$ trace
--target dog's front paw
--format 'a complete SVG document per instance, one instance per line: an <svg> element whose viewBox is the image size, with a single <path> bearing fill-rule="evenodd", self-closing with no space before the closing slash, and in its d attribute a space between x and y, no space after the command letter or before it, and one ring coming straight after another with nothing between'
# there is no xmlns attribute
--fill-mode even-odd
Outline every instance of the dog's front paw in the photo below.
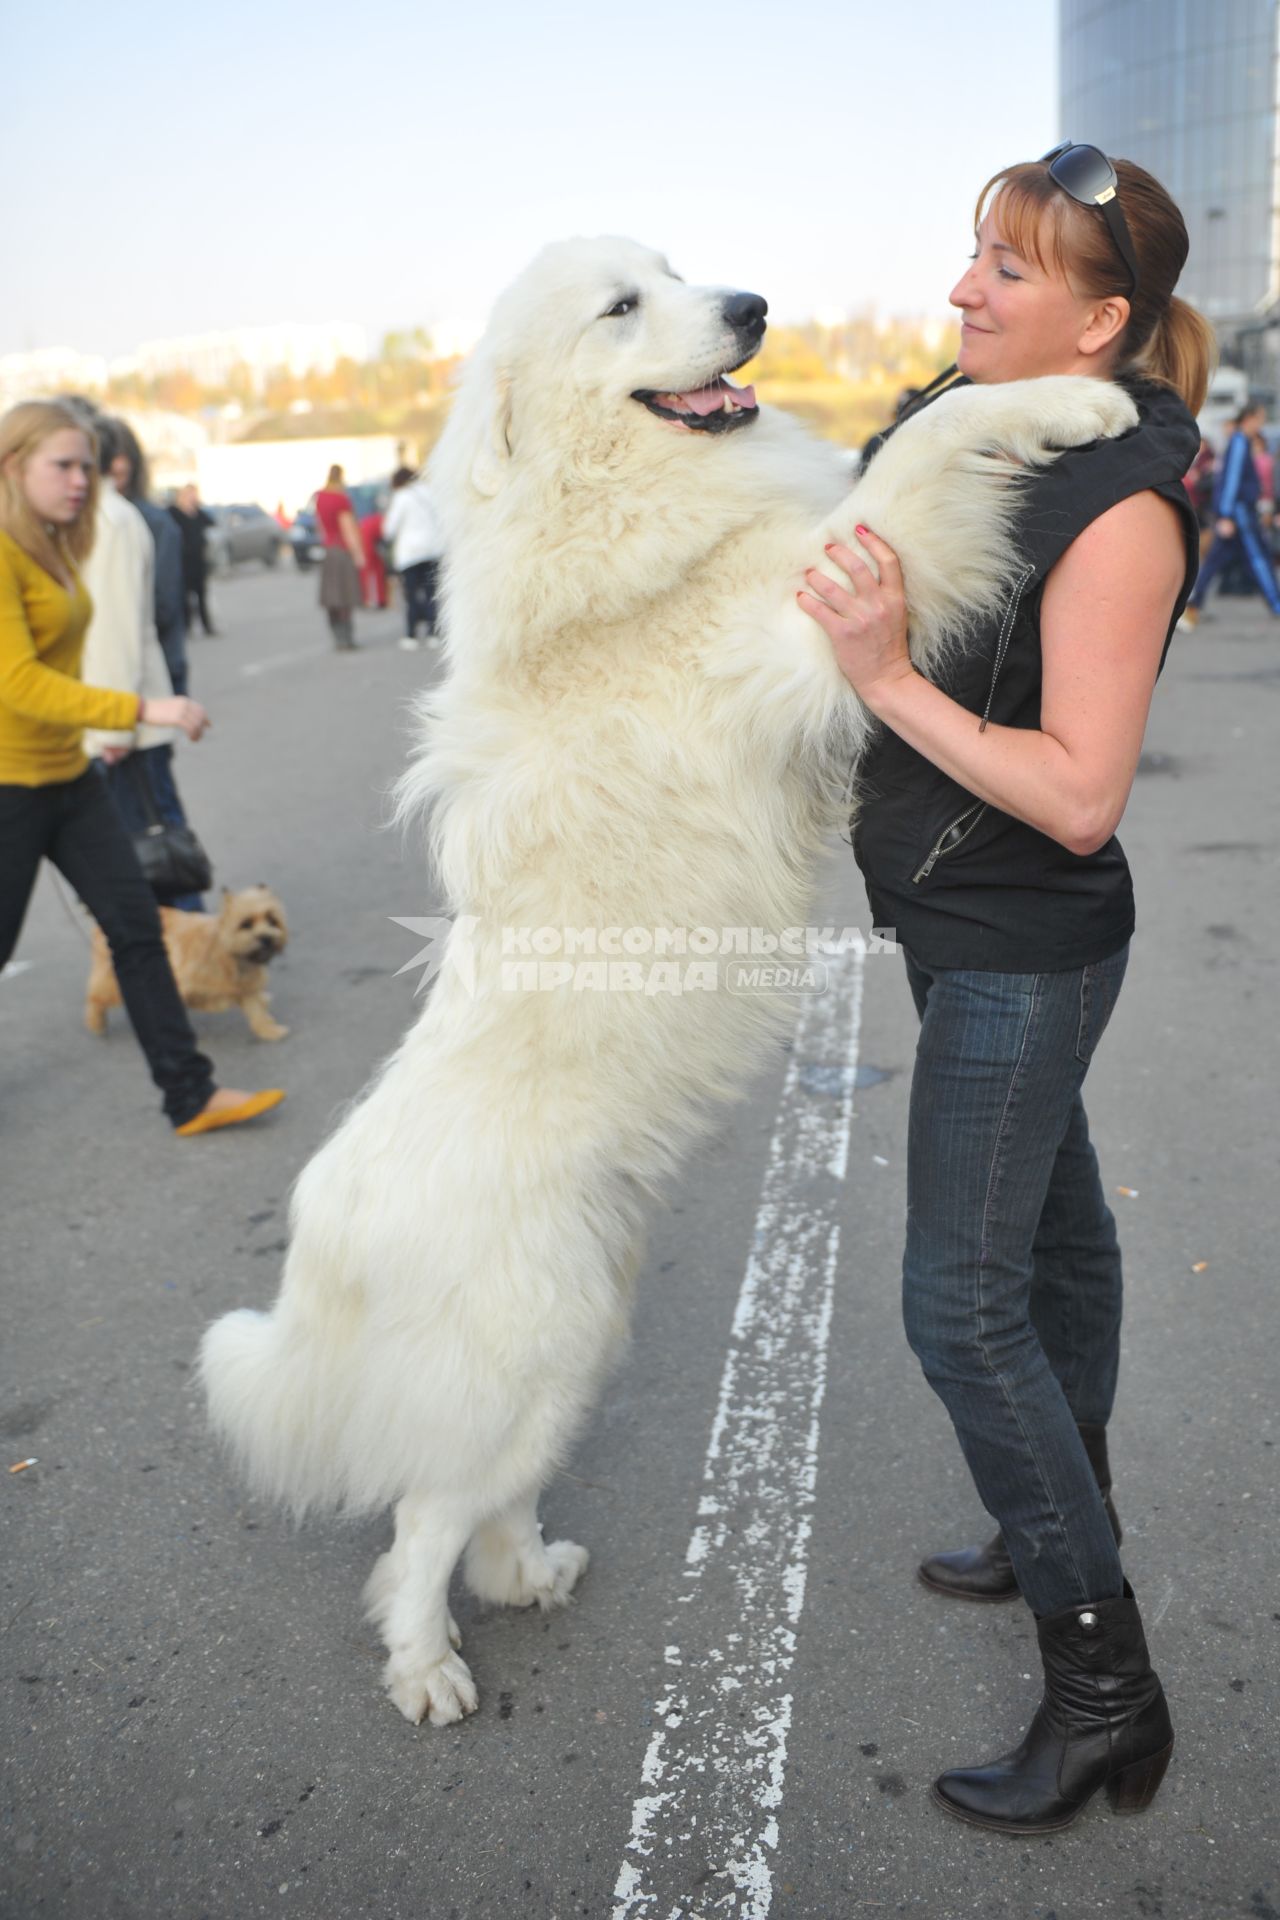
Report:
<svg viewBox="0 0 1280 1920"><path fill-rule="evenodd" d="M1063 405L1060 424L1053 437L1063 446L1086 445L1096 440L1114 438L1135 426L1139 417L1135 402L1121 387L1109 381L1064 376L1061 380Z"/></svg>
<svg viewBox="0 0 1280 1920"><path fill-rule="evenodd" d="M454 1651L440 1661L428 1664L408 1654L392 1654L384 1670L384 1685L391 1700L411 1724L418 1725L426 1718L436 1727L454 1724L477 1710L478 1693L467 1665Z"/></svg>
<svg viewBox="0 0 1280 1920"><path fill-rule="evenodd" d="M254 1028L255 1036L265 1041L278 1041L287 1036L290 1030L287 1026L269 1019L261 1022Z"/></svg>

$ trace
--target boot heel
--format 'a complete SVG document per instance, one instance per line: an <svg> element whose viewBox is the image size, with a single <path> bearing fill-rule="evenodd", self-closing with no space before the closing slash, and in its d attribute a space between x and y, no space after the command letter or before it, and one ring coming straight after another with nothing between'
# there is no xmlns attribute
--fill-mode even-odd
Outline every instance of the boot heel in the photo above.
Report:
<svg viewBox="0 0 1280 1920"><path fill-rule="evenodd" d="M1138 1763L1132 1764L1109 1778L1106 1783L1106 1792L1113 1811L1119 1814L1132 1814L1146 1809L1154 1798L1163 1780L1173 1749L1171 1740L1164 1749Z"/></svg>

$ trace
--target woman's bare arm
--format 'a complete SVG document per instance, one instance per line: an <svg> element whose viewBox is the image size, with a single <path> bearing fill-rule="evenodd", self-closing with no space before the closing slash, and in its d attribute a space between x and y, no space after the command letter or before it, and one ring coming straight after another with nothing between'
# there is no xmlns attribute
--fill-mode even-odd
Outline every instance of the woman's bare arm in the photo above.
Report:
<svg viewBox="0 0 1280 1920"><path fill-rule="evenodd" d="M1156 493L1144 492L1120 503L1089 525L1056 564L1045 585L1040 620L1043 670L1040 729L987 725L921 676L907 653L905 603L897 555L873 535L859 533L882 570L880 583L849 549L832 547L829 556L850 575L852 591L812 568L800 603L829 633L841 669L867 706L897 734L970 792L1084 855L1106 843L1121 818L1134 777L1169 620L1184 578L1185 556L1176 510Z"/></svg>

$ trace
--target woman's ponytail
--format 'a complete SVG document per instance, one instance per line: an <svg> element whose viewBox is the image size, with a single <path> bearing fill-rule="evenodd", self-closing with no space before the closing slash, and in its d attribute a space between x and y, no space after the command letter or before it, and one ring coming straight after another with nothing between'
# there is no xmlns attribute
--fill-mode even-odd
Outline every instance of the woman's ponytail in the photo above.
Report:
<svg viewBox="0 0 1280 1920"><path fill-rule="evenodd" d="M1177 296L1171 296L1161 311L1154 330L1139 352L1129 363L1148 377L1169 386L1178 393L1191 413L1198 414L1204 402L1210 376L1217 359L1215 334L1206 319L1194 308Z"/></svg>

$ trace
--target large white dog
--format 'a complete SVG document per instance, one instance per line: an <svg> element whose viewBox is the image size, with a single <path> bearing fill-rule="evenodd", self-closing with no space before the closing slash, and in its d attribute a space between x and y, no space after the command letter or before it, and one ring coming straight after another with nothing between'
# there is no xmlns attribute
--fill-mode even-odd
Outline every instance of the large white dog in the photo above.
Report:
<svg viewBox="0 0 1280 1920"><path fill-rule="evenodd" d="M466 374L430 474L447 530L447 677L422 706L422 746L400 789L403 815L429 810L433 851L456 923L445 968L416 1026L298 1180L281 1292L270 1313L233 1311L208 1329L201 1356L211 1415L257 1488L295 1508L395 1509L395 1542L373 1569L366 1600L389 1648L386 1688L408 1719L452 1723L478 1704L446 1598L457 1559L482 1599L517 1605L563 1603L588 1561L580 1545L543 1542L536 1508L623 1339L640 1248L643 1200L753 1058L777 1000L716 990L725 959L612 990L511 963L556 929L570 941L621 928L642 952L651 932L732 928L784 929L804 923L812 864L869 725L819 630L793 602L802 569L865 522L902 555L915 658L925 668L1000 604L1018 570L1011 534L1020 469L1134 423L1132 402L1115 386L1072 377L964 391L941 399L900 430L851 493L843 457L726 380L759 346L766 307L756 296L684 285L660 256L627 241L574 241L548 248L502 298Z"/></svg>

